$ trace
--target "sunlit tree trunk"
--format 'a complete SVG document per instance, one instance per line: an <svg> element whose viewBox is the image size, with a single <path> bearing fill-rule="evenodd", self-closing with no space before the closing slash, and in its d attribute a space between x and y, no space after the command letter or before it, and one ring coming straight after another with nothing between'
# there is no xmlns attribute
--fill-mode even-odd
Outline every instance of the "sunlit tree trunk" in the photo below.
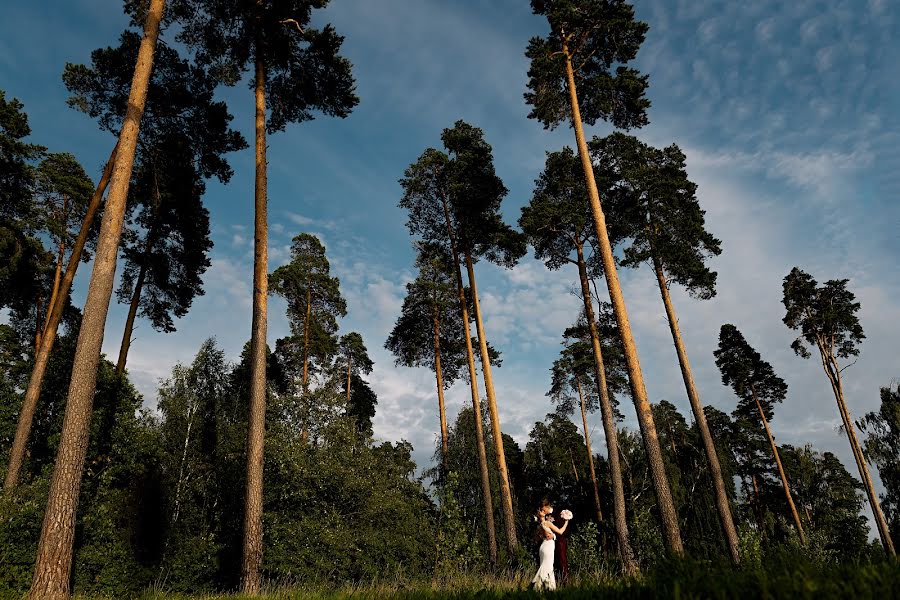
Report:
<svg viewBox="0 0 900 600"><path fill-rule="evenodd" d="M603 356L596 324L583 249L583 242L576 239L577 262L586 318L589 326L601 414L607 446L607 452L613 496L613 519L619 555L623 565L624 572L628 575L637 575L639 568L629 538L618 438L612 404L609 395Z"/></svg>
<svg viewBox="0 0 900 600"><path fill-rule="evenodd" d="M475 364L474 353L471 340L470 321L461 272L459 266L459 254L451 220L448 202L445 197L442 200L449 240L450 240L461 318L463 325L463 335L465 339L467 362L474 415L476 442L480 471L488 541L489 559L492 565L497 563L497 551L496 534L490 485L490 481L482 421L482 416Z"/></svg>
<svg viewBox="0 0 900 600"><path fill-rule="evenodd" d="M132 336L134 324L139 306L143 287L146 277L147 264L149 260L149 256L153 245L153 231L147 233L141 265L139 269L138 277L136 278L122 339L116 370L117 375L121 377L124 373Z"/></svg>
<svg viewBox="0 0 900 600"><path fill-rule="evenodd" d="M61 436L40 537L33 580L29 596L31 600L55 600L69 597L76 512L88 442L91 415L104 329L115 278L115 267L140 123L143 112L165 0L151 0L148 11L133 78L110 185L110 193L106 203L72 368L72 373Z"/></svg>
<svg viewBox="0 0 900 600"><path fill-rule="evenodd" d="M818 345L824 369L831 385L840 411L845 431L849 440L860 475L865 490L870 504L882 544L887 555L891 557L896 557L896 553L887 523L881 508L866 461L856 435L854 426L843 393L840 371L829 344L819 340Z"/></svg>
<svg viewBox="0 0 900 600"><path fill-rule="evenodd" d="M42 385L43 379L65 305L81 258L82 252L110 178L118 147L118 142L112 152L96 189L91 199L61 282L56 301L48 309L48 320L45 326L41 344L35 356L34 364L25 393L10 454L6 476L4 482L4 490L8 491L16 486Z"/></svg>
<svg viewBox="0 0 900 600"><path fill-rule="evenodd" d="M700 433L710 470L710 474L713 484L715 501L720 522L732 562L736 565L740 563L739 541L730 506L716 449L697 390L671 298L662 265L655 256L653 264L673 340L676 350L685 386L696 424Z"/></svg>
<svg viewBox="0 0 900 600"><path fill-rule="evenodd" d="M790 491L788 480L781 461L779 453L770 429L769 424L762 407L751 385L751 391L761 419L776 462L778 471L786 496L787 501L799 535L802 544L806 545L806 536L797 510ZM756 487L755 476L754 477L754 487ZM757 503L758 501L758 489L757 491Z"/></svg>
<svg viewBox="0 0 900 600"><path fill-rule="evenodd" d="M589 432L587 422L587 415L584 396L581 385L580 380L576 380L576 386L579 397L585 443L592 486L594 505L598 522L603 523L603 517L600 499L598 483L596 477Z"/></svg>
<svg viewBox="0 0 900 600"><path fill-rule="evenodd" d="M515 516L513 511L512 496L509 480L498 410L491 372L490 360L478 296L473 264L470 254L466 253L465 258L470 290L472 295L475 321L487 397L500 482L500 489L508 551L510 556L514 556L518 547Z"/></svg>
<svg viewBox="0 0 900 600"><path fill-rule="evenodd" d="M267 278L268 274L267 249L267 183L266 160L266 101L265 92L266 72L260 48L261 40L257 40L257 55L255 63L256 144L254 278L250 373L250 404L247 443L247 476L245 506L243 548L241 568L241 592L247 595L258 595L260 588L260 571L263 549L262 513L263 503L263 473L266 385Z"/></svg>
<svg viewBox="0 0 900 600"><path fill-rule="evenodd" d="M575 130L577 144L585 175L601 260L616 320L621 337L634 401L659 511L665 545L671 553L680 555L684 553L677 517L648 398L635 342L633 337L606 227L606 221L600 202L599 195L585 138L578 101L573 68L567 46L563 47L573 126Z"/></svg>
<svg viewBox="0 0 900 600"><path fill-rule="evenodd" d="M433 319L434 355L434 365L436 380L439 409L439 415L441 432L442 464L446 472L449 451L449 438L447 421L445 407L443 377L441 363L440 334L440 321L436 313Z"/></svg>
<svg viewBox="0 0 900 600"><path fill-rule="evenodd" d="M302 382L302 389L305 394L308 390L309 341L310 325L311 311L311 292L307 283L307 292L306 315L304 322L304 340L303 359Z"/></svg>
<svg viewBox="0 0 900 600"><path fill-rule="evenodd" d="M42 340L46 333L54 305L58 296L61 281L62 271L66 248L65 235L61 235L59 241L57 258L52 289L49 303L47 307L46 315L42 330ZM65 224L68 222L68 195L64 196L64 203L61 222Z"/></svg>

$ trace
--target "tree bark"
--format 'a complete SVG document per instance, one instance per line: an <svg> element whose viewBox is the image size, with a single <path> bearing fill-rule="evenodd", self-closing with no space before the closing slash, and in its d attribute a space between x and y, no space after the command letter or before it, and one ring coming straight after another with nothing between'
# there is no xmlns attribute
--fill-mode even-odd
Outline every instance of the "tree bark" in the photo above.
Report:
<svg viewBox="0 0 900 600"><path fill-rule="evenodd" d="M882 544L887 555L893 558L897 556L887 523L875 490L862 449L858 441L853 423L844 397L840 372L836 361L830 352L820 343L819 348L823 365L832 387L842 419L845 430L853 452L864 488L870 504Z"/></svg>
<svg viewBox="0 0 900 600"><path fill-rule="evenodd" d="M720 522L732 562L736 565L740 564L739 541L727 495L719 459L693 377L690 365L663 269L659 259L653 256L653 265L665 309L689 401L699 430L710 469L710 473L713 484L715 501Z"/></svg>
<svg viewBox="0 0 900 600"><path fill-rule="evenodd" d="M147 263L149 259L149 255L152 250L153 241L152 231L147 233L147 238L143 252L143 259L135 283L124 330L118 358L116 370L117 376L121 377L124 373L131 341L135 319L139 307L142 290L146 277Z"/></svg>
<svg viewBox="0 0 900 600"><path fill-rule="evenodd" d="M41 344L35 356L35 362L24 397L10 454L7 472L4 482L4 490L9 491L17 485L19 474L32 424L44 377L61 318L81 257L85 243L109 181L118 147L117 143L110 156L97 187L91 199L61 282L60 289L55 302L48 309L48 318Z"/></svg>
<svg viewBox="0 0 900 600"><path fill-rule="evenodd" d="M441 430L442 464L446 472L449 452L449 439L444 397L444 387L441 363L440 338L440 321L436 314L433 319L434 345L434 365L436 380L438 399L440 426Z"/></svg>
<svg viewBox="0 0 900 600"><path fill-rule="evenodd" d="M513 508L512 497L502 437L502 433L492 378L490 360L478 296L473 263L470 253L465 252L465 258L469 284L473 300L473 307L482 365L482 369L486 390L496 457L500 482L500 489L507 543L507 547L510 557L514 556L518 547L515 516Z"/></svg>
<svg viewBox="0 0 900 600"><path fill-rule="evenodd" d="M572 124L575 131L578 148L584 171L604 273L622 342L633 396L644 445L650 467L652 480L660 516L664 541L669 552L679 555L684 553L677 517L665 468L637 351L619 281L593 170L585 139L578 101L573 68L567 46L564 45L565 62L572 116Z"/></svg>
<svg viewBox="0 0 900 600"><path fill-rule="evenodd" d="M468 309L462 277L459 266L459 254L454 233L448 204L446 198L442 198L443 209L454 262L454 275L456 280L458 297L466 347L467 361L474 415L476 442L477 447L485 512L490 564L494 565L497 561L497 551L496 534L490 485L490 481L482 421L482 416L473 349L471 339Z"/></svg>
<svg viewBox="0 0 900 600"><path fill-rule="evenodd" d="M751 480L754 492L754 503L757 519L758 528L761 534L764 532L762 509L760 502L760 494L756 474L751 474Z"/></svg>
<svg viewBox="0 0 900 600"><path fill-rule="evenodd" d="M304 321L304 349L303 360L302 383L302 387L304 394L308 391L308 375L309 353L309 336L311 312L311 292L309 288L309 283L307 283L307 300L306 317Z"/></svg>
<svg viewBox="0 0 900 600"><path fill-rule="evenodd" d="M800 537L802 545L806 545L806 536L797 510L790 491L788 480L781 461L780 456L769 426L767 419L753 387L751 385L751 392L756 405L775 459L779 475L781 479L789 507ZM757 492L757 502L758 500L758 490Z"/></svg>
<svg viewBox="0 0 900 600"><path fill-rule="evenodd" d="M120 135L120 147L116 156L93 267L76 348L63 426L38 547L34 576L29 596L31 600L68 598L75 528L75 520L89 432L93 400L105 324L114 283L116 259L137 141L165 0L151 0L145 24L129 96L128 106Z"/></svg>
<svg viewBox="0 0 900 600"><path fill-rule="evenodd" d="M594 360L595 373L599 394L601 414L607 446L607 455L613 494L613 518L619 555L626 575L638 575L639 567L630 543L626 512L618 438L612 404L609 396L604 363L593 307L582 243L576 239L577 262L586 318L588 322Z"/></svg>
<svg viewBox="0 0 900 600"><path fill-rule="evenodd" d="M43 301L42 294L39 292L35 300L34 339L34 350L36 355L41 345L43 328L41 316L43 307Z"/></svg>
<svg viewBox="0 0 900 600"><path fill-rule="evenodd" d="M346 383L346 401L349 407L351 396L351 383L352 361L352 357L348 356L347 380Z"/></svg>
<svg viewBox="0 0 900 600"><path fill-rule="evenodd" d="M594 505L598 522L603 523L603 517L598 484L593 459L590 437L587 422L587 413L580 380L576 380L576 386L579 397L585 443L592 486Z"/></svg>
<svg viewBox="0 0 900 600"><path fill-rule="evenodd" d="M58 296L61 281L62 271L62 266L64 261L66 246L65 239L65 235L61 235L59 242L58 253L54 276L53 287L52 287L50 300L47 308L45 320L43 325L41 339L45 336L52 312L52 310ZM68 218L68 196L64 196L64 202L62 223L67 224ZM38 344L36 351L40 348Z"/></svg>
<svg viewBox="0 0 900 600"><path fill-rule="evenodd" d="M254 275L252 329L251 336L250 405L247 444L247 482L245 505L243 551L241 570L241 593L253 596L258 595L260 588L260 569L262 561L263 547L262 513L263 507L263 472L266 393L267 307L268 281L267 236L266 105L265 89L266 69L261 55L257 54L255 62L255 110L256 146Z"/></svg>

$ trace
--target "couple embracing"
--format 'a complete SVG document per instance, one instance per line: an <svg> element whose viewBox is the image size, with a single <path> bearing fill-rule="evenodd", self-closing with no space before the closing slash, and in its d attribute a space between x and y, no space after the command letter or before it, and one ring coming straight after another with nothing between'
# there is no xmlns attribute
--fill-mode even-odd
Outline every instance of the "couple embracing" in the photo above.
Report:
<svg viewBox="0 0 900 600"><path fill-rule="evenodd" d="M554 524L553 507L549 501L544 499L534 514L534 519L537 523L537 529L536 536L540 542L539 551L539 569L531 582L536 590L547 589L556 590L556 579L554 571L554 558L557 552L560 556L560 562L563 578L568 575L565 538L560 538L560 547L557 548L557 535L564 534L573 514L567 510L561 511L560 516L563 520L563 527L558 527Z"/></svg>

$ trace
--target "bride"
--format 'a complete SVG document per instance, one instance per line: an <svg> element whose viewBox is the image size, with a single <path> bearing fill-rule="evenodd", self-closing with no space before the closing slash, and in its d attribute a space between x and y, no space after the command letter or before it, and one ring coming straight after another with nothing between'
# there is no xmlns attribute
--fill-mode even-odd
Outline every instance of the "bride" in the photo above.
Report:
<svg viewBox="0 0 900 600"><path fill-rule="evenodd" d="M539 557L540 561L538 570L531 582L536 590L547 589L556 590L556 583L554 569L554 554L556 534L564 533L568 525L567 519L561 528L557 527L548 517L553 512L553 508L549 501L545 499L535 513L534 518L539 523L538 536L543 540L539 548Z"/></svg>

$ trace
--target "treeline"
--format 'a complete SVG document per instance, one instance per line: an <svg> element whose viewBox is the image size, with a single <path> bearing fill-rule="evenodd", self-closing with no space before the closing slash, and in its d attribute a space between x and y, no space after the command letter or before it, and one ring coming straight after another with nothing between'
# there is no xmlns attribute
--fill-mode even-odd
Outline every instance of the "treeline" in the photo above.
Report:
<svg viewBox="0 0 900 600"><path fill-rule="evenodd" d="M0 530L4 586L41 598L68 598L73 587L119 594L151 585L185 590L234 589L256 595L264 581L363 580L394 571L438 575L523 561L532 530L527 513L540 496L550 494L583 515L575 554L631 576L666 556L725 557L734 565L751 565L772 549L789 547L827 562L895 554L889 525L898 523L898 392L885 387L881 410L853 423L842 380L865 337L847 278L819 282L798 267L783 277L784 324L799 335L791 347L801 358L819 358L834 395L860 478L856 481L832 454L776 444L769 426L788 387L734 324L723 324L714 357L689 357L669 289L675 283L701 301L715 296L717 275L706 262L722 252L722 242L709 232L680 147L655 148L624 132L649 123L648 76L631 67L648 29L625 0L531 0L550 30L527 43L529 116L548 128L572 126L576 147L550 152L517 228L503 221L501 206L507 192L482 129L460 120L440 133L441 148L426 148L402 175L400 204L414 239L417 273L386 345L400 364L434 369L440 439L429 491L416 479L408 443L374 443L370 426L378 399L365 379L374 369L361 335L338 329L347 307L320 240L302 232L293 239L290 262L268 273L267 135L321 115L344 117L358 104L350 61L339 54L343 39L330 25L310 26L324 1L225 3L208 0L149 0L124 4L133 24L115 46L95 50L88 65L65 65L63 76L71 105L118 138L96 185L71 154L50 152L32 141L24 106L0 93L0 306L9 317L0 330L2 366L0 428L5 474ZM204 197L210 177L227 184L232 174L226 155L248 147L215 89L250 82L255 106L254 255L251 336L237 364L231 366L212 340L203 345L192 365L178 365L159 391L158 410L145 412L126 372L136 319L169 333L200 294L212 244ZM584 304L562 335L563 350L551 369L550 397L558 409L535 427L524 451L502 429L503 396L491 376L501 360L485 329L475 267L484 260L511 270L529 250L550 269L569 269ZM667 402L650 403L617 271L644 265L654 271L691 411L688 419ZM738 401L732 415L703 406L690 361L714 360ZM115 366L100 355L112 292L129 309ZM271 349L266 344L269 294L285 297L291 332ZM460 378L470 387L471 403L451 425L442 394ZM80 263L93 265L83 309L72 306L69 293ZM868 546L860 490L873 511L882 551ZM592 447L586 415L600 410L606 451ZM869 472L869 460L877 464L886 488L883 511ZM620 428L626 398L633 404L638 431ZM583 128L606 121L618 131L589 139ZM117 290L115 274L120 253L125 263Z"/></svg>

